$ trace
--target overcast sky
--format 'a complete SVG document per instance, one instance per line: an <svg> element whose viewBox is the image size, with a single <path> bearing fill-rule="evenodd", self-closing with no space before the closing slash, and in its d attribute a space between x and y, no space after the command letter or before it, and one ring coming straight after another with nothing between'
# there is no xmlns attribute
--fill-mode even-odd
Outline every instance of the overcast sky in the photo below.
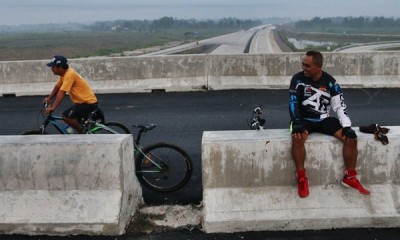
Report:
<svg viewBox="0 0 400 240"><path fill-rule="evenodd" d="M220 19L226 17L233 17L241 19L252 19L276 17L288 17L294 20L301 19L310 19L314 17L331 17L340 16L344 17L351 16L357 17L362 16L379 16L400 18L400 0L0 0L0 25L12 25L46 23L66 23L70 22L87 23L96 21L125 19L132 20L136 19L141 20L146 19L151 20L166 16L181 19Z"/></svg>

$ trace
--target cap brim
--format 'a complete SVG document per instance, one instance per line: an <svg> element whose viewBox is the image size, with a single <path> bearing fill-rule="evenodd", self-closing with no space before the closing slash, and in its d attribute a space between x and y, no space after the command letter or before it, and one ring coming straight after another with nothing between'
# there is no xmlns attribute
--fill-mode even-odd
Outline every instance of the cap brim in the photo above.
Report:
<svg viewBox="0 0 400 240"><path fill-rule="evenodd" d="M48 67L53 67L55 65L53 61L50 62L46 64Z"/></svg>

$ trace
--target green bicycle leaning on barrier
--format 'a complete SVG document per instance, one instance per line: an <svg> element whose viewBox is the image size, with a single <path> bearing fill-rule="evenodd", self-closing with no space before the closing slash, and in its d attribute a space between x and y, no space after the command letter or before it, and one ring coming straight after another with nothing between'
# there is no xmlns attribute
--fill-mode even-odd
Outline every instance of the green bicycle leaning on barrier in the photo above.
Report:
<svg viewBox="0 0 400 240"><path fill-rule="evenodd" d="M173 144L162 142L155 143L145 147L140 146L140 141L142 134L155 128L157 124L136 125L138 124L132 126L138 129L137 137L134 141L136 176L143 185L152 190L160 192L173 192L183 187L188 182L192 175L193 168L191 159L188 153L181 148Z"/></svg>

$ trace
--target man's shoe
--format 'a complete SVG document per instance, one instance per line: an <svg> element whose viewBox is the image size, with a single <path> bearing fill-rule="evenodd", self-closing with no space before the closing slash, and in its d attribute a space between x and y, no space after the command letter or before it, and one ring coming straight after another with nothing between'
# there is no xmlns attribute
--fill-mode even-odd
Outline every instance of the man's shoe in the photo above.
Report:
<svg viewBox="0 0 400 240"><path fill-rule="evenodd" d="M351 188L359 192L360 194L369 195L370 193L368 190L363 187L359 181L356 176L356 171L354 170L346 170L345 173L346 173L341 183L342 183L343 186Z"/></svg>
<svg viewBox="0 0 400 240"><path fill-rule="evenodd" d="M304 198L308 197L309 193L308 183L308 179L305 177L303 178L299 178L298 181L298 193L301 198Z"/></svg>
<svg viewBox="0 0 400 240"><path fill-rule="evenodd" d="M305 173L305 170L299 170L301 171L296 171L296 174L298 182L298 194L301 198L305 198L308 197L309 193L308 182L308 180Z"/></svg>

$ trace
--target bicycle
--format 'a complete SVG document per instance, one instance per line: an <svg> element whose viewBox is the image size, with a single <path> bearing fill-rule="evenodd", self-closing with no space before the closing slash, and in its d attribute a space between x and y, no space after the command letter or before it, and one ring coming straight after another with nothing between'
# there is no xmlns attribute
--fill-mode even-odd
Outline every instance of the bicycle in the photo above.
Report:
<svg viewBox="0 0 400 240"><path fill-rule="evenodd" d="M252 115L247 121L247 122L251 130L259 130L265 127L263 127L266 121L262 116L263 112L262 113L261 107L257 107L252 111Z"/></svg>
<svg viewBox="0 0 400 240"><path fill-rule="evenodd" d="M136 138L134 141L136 176L142 184L148 188L158 192L173 192L183 187L188 182L192 175L193 168L192 167L192 161L188 153L181 148L173 144L162 142L155 143L145 147L140 146L140 141L142 134L155 128L157 124L148 124L146 125L133 125L133 127L138 129L138 133Z"/></svg>
<svg viewBox="0 0 400 240"><path fill-rule="evenodd" d="M112 121L108 122L105 122L104 115L100 107L95 110L89 114L88 118L84 119L81 119L81 124L83 133L90 134L130 134L129 130L126 126L121 123ZM39 129L37 130L30 130L21 134L26 135L49 134L46 130L49 124L53 126L59 134L74 134L75 132L72 128L65 124L61 116L55 116L51 114L46 115L45 112L48 104L44 104L38 114L37 121ZM39 124L41 117L43 120L41 124ZM58 122L61 121L62 123Z"/></svg>

